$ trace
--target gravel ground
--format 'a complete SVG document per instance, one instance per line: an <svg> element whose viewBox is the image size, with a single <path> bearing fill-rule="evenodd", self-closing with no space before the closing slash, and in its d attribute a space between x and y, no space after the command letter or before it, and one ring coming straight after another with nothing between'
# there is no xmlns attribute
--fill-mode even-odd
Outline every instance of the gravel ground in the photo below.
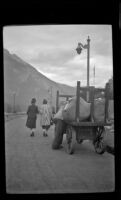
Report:
<svg viewBox="0 0 121 200"><path fill-rule="evenodd" d="M25 126L26 121L26 117L24 115L23 117L14 119L7 122L5 126L5 144L6 166L6 185L7 193L72 193L77 193L100 192L107 192L114 191L115 187L115 176L114 172L115 168L114 163L114 156L106 152L102 155L95 154L94 148L91 141L85 141L81 144L76 144L75 149L75 153L72 155L68 155L63 147L59 150L52 150L51 146L54 136L54 126L51 127L48 134L48 137L42 137L42 130L39 121L39 116L37 122L37 128L35 133L35 137L30 137L30 131ZM65 135L64 138L63 145L65 141Z"/></svg>

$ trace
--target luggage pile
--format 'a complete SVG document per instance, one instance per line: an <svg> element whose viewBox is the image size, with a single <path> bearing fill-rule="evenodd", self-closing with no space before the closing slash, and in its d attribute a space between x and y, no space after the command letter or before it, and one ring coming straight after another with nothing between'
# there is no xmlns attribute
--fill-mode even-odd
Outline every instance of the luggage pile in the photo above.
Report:
<svg viewBox="0 0 121 200"><path fill-rule="evenodd" d="M54 118L57 119L66 120L70 121L70 122L75 120L76 108L76 97L74 97L70 99L65 105L61 106L57 113L55 114ZM105 117L105 99L95 99L94 102L94 119L93 117L94 122L103 122ZM90 111L91 113L90 107L91 109L91 103L86 102L83 98L80 97L80 112L79 121L83 121L89 118L90 116ZM113 101L109 101L109 107L108 111L109 119L110 119L114 118L113 103Z"/></svg>

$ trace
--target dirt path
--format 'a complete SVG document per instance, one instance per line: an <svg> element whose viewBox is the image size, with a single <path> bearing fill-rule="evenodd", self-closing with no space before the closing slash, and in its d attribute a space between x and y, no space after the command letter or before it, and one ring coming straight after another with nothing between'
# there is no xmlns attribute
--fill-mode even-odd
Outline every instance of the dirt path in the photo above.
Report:
<svg viewBox="0 0 121 200"><path fill-rule="evenodd" d="M51 146L54 135L54 126L50 128L48 137L42 137L42 130L39 124L39 117L37 123L37 127L35 137L31 138L29 130L25 126L26 121L26 117L23 117L6 122L5 135L6 159L6 171L7 193L63 193L80 192L95 192L114 191L114 156L110 154L106 153L99 155L95 153L93 145L90 141L86 141L81 145L77 144L76 147L75 154L69 155L66 153L64 148L57 150L52 150Z"/></svg>

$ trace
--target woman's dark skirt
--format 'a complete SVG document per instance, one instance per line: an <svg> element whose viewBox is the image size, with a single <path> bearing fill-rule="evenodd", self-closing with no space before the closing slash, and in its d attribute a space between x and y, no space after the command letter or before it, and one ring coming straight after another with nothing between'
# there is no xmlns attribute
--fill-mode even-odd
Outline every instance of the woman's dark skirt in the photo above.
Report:
<svg viewBox="0 0 121 200"><path fill-rule="evenodd" d="M36 118L32 118L28 117L26 122L26 126L31 129L36 128L36 119L38 118L34 117Z"/></svg>

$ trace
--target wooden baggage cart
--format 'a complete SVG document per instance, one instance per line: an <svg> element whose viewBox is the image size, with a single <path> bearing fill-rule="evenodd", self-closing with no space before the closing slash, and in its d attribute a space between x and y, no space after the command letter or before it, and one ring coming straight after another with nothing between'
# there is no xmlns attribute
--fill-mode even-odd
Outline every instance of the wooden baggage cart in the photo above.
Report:
<svg viewBox="0 0 121 200"><path fill-rule="evenodd" d="M104 141L105 131L105 126L108 126L112 124L109 122L108 121L108 115L109 95L109 85L107 82L105 89L98 89L99 92L104 92L105 96L105 112L104 121L102 122L94 122L93 118L94 110L94 100L95 92L96 88L91 86L87 88L88 87L81 87L80 85L80 81L77 81L76 101L76 111L75 120L71 122L66 120L63 121L66 123L66 132L65 130L66 136L66 150L68 154L70 154L74 153L75 146L76 142L81 144L83 141L84 140L92 140L96 153L101 154L103 154L105 151L105 145ZM90 120L88 121L82 121L84 122L79 121L79 114L80 98L81 94L80 91L84 91L89 92L89 101L91 104L91 111ZM59 91L57 91L56 104L56 112L58 111L59 105L59 98L62 97L66 98L67 101L73 95L65 95L59 94Z"/></svg>

